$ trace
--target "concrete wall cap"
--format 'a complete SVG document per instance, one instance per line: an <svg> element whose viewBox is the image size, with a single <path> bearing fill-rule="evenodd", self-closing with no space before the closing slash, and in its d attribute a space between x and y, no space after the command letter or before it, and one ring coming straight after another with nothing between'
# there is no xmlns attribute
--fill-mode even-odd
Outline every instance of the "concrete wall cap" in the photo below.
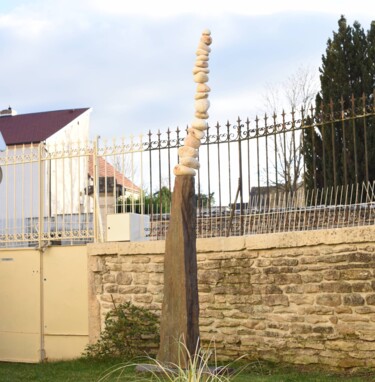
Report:
<svg viewBox="0 0 375 382"><path fill-rule="evenodd" d="M246 242L246 248L250 250L255 250L275 248L288 248L308 246L314 246L324 244L328 245L346 243L346 244L357 243L372 242L375 236L375 226L368 226L366 227L356 227L344 228L325 230L311 231L295 232L277 233L248 236L245 238Z"/></svg>
<svg viewBox="0 0 375 382"><path fill-rule="evenodd" d="M161 241L156 241L134 242L124 242L118 243L118 254L121 255L137 255L135 254L144 255L146 254L155 255L165 254L165 240Z"/></svg>
<svg viewBox="0 0 375 382"><path fill-rule="evenodd" d="M118 243L116 242L110 243L106 242L108 243L91 243L87 244L87 252L89 256L106 255L117 255L118 251Z"/></svg>
<svg viewBox="0 0 375 382"><path fill-rule="evenodd" d="M216 238L197 239L197 253L212 252L220 252L233 251L237 251L245 249L245 237L220 237Z"/></svg>

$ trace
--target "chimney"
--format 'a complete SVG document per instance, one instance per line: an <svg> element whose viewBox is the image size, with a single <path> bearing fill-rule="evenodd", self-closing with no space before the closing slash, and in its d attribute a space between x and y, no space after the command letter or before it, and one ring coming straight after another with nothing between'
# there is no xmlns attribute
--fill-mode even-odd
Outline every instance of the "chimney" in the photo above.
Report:
<svg viewBox="0 0 375 382"><path fill-rule="evenodd" d="M0 113L0 117L14 116L18 114L17 113L16 110L12 109L9 105L8 109L1 110Z"/></svg>

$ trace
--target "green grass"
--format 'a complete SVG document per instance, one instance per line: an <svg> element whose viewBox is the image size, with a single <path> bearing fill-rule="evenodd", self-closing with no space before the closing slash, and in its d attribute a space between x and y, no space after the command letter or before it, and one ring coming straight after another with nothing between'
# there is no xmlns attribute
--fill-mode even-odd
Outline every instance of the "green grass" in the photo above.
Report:
<svg viewBox="0 0 375 382"><path fill-rule="evenodd" d="M49 362L41 364L0 363L0 382L30 382L34 381L43 382L83 382L87 381L94 382L99 380L102 376L106 374L111 367L115 367L121 364L121 360L94 361L90 360L80 359L80 360L61 362ZM317 371L313 368L306 367L302 368L267 364L263 363L256 363L248 366L233 382L298 382L302 381L307 382L365 382L375 381L375 371L365 371L354 373L347 372L339 374L332 372ZM105 380L113 382L118 381L136 382L140 379L140 375L134 371L134 367L129 367L118 372L114 374L109 378ZM145 375L141 375L144 382Z"/></svg>
<svg viewBox="0 0 375 382"><path fill-rule="evenodd" d="M95 381L111 367L116 364L118 364L122 361L117 360L95 361L83 359L60 362L48 362L40 364L8 363L0 362L0 382L16 382L20 381L25 382L30 382L34 381L43 382L76 382ZM128 381L132 381L131 377Z"/></svg>

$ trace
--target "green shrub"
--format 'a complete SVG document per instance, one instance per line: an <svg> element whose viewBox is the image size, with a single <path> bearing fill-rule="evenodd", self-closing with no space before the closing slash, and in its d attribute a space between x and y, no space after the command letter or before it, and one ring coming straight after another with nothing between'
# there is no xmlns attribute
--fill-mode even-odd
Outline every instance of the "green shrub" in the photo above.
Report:
<svg viewBox="0 0 375 382"><path fill-rule="evenodd" d="M114 308L106 314L105 321L105 328L102 332L98 341L94 344L87 345L83 356L87 358L107 358L120 357L128 360L140 355L152 354L158 347L159 342L158 323L158 317L153 313L144 308L135 306L129 302L116 306L114 303Z"/></svg>

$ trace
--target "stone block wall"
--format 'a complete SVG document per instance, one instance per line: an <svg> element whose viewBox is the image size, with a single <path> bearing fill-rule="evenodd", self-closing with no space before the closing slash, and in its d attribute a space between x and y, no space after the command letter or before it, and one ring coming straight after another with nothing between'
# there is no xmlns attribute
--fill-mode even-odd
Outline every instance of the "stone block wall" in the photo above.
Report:
<svg viewBox="0 0 375 382"><path fill-rule="evenodd" d="M214 341L219 359L228 360L247 353L250 359L262 359L299 364L315 364L341 368L362 367L375 368L375 227L357 227L334 230L288 233L242 237L202 239L197 240L200 311L200 334L204 344ZM104 314L112 307L112 298L117 302L131 301L135 304L144 306L160 314L163 290L163 264L164 242L148 242L144 243L131 243L93 244L88 246L90 298L90 336L93 341L97 338L103 323Z"/></svg>

